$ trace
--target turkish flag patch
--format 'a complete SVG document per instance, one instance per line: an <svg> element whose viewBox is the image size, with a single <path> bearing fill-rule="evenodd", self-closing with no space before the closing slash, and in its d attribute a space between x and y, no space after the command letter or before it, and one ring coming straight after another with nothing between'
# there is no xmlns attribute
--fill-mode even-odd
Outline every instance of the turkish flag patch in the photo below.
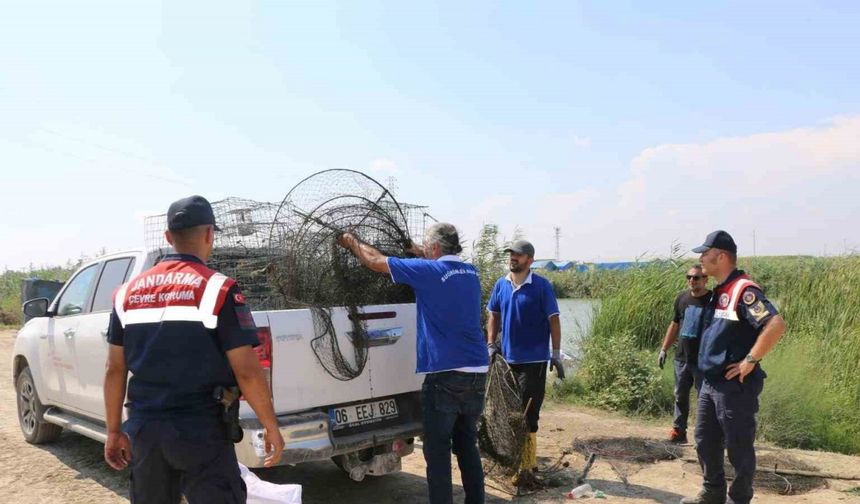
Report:
<svg viewBox="0 0 860 504"><path fill-rule="evenodd" d="M243 294L239 293L235 293L234 296L234 302L239 305L244 305L246 301L245 297Z"/></svg>

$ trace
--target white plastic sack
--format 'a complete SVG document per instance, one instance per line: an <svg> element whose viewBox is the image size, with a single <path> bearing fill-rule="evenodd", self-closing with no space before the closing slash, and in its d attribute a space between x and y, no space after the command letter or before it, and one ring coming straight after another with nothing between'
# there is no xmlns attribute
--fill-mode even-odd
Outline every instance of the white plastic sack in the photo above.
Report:
<svg viewBox="0 0 860 504"><path fill-rule="evenodd" d="M261 480L258 476L249 470L246 466L239 464L241 476L245 483L247 488L247 504L301 504L301 499L302 489L301 485L291 484L277 484Z"/></svg>

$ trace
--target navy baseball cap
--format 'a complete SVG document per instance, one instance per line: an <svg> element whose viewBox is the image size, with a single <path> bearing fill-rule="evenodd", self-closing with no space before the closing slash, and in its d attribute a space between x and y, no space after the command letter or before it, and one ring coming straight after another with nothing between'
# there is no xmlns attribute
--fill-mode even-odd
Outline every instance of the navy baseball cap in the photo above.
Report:
<svg viewBox="0 0 860 504"><path fill-rule="evenodd" d="M506 248L504 250L505 253L514 252L520 254L524 254L534 258L535 253L535 249L531 243L525 240L517 240L512 243Z"/></svg>
<svg viewBox="0 0 860 504"><path fill-rule="evenodd" d="M725 231L721 230L717 230L709 234L702 245L693 249L692 252L697 253L702 253L712 248L716 248L736 254L737 252L737 247L731 235Z"/></svg>
<svg viewBox="0 0 860 504"><path fill-rule="evenodd" d="M214 213L210 204L206 199L199 195L195 195L172 202L169 208L167 215L168 230L175 231L189 228L201 225L213 225L216 231L220 231L220 228L216 225L215 220Z"/></svg>

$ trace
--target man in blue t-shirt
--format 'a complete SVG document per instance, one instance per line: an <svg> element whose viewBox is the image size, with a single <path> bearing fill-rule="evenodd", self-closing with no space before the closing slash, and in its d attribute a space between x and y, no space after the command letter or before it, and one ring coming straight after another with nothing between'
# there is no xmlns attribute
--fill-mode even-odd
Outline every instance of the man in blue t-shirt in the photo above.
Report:
<svg viewBox="0 0 860 504"><path fill-rule="evenodd" d="M561 361L560 343L561 335L558 304L551 283L544 278L532 273L529 268L534 261L534 246L526 240L517 240L504 250L509 254L509 265L510 273L497 281L488 302L487 347L491 356L500 351L517 379L529 429L520 469L524 471L537 470L536 451L536 433L538 429L539 412L544 399L548 359L552 368L556 368L559 379L564 379L564 371ZM500 326L502 336L500 345L496 338ZM550 339L552 343L552 354L550 354Z"/></svg>
<svg viewBox="0 0 860 504"><path fill-rule="evenodd" d="M337 242L352 252L365 266L374 271L390 274L394 282L412 286L416 295L417 327L417 372L426 375L422 389L424 455L430 504L451 504L452 500L451 451L456 455L461 472L466 504L484 503L484 475L477 443L477 423L483 411L488 360L480 323L480 284L475 267L462 261L456 254L462 251L456 228L452 224L438 223L427 229L423 248L413 246L409 251L419 257L407 259L386 256L349 233L342 234Z"/></svg>

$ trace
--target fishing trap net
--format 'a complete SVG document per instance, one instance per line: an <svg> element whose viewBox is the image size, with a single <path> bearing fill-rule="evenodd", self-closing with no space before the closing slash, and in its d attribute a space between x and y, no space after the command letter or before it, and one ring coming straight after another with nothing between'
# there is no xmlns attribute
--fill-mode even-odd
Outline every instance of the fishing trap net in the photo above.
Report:
<svg viewBox="0 0 860 504"><path fill-rule="evenodd" d="M410 225L424 225L431 219L424 206L400 204L386 187L365 174L350 170L335 169L319 172L304 179L291 189L280 203L259 202L232 197L211 204L220 230L217 234L208 266L237 280L253 310L311 309L315 333L310 343L319 362L332 377L345 381L361 375L367 360L368 336L362 313L363 306L414 302L414 294L409 287L392 283L391 277L368 270L348 251L336 243L337 237L346 230L387 256L403 257L413 238L418 243L424 228L414 230L410 237ZM166 225L166 214L147 218L145 222L146 248L167 253L170 249L163 236ZM337 337L332 309L336 307L345 307L349 317L348 345Z"/></svg>
<svg viewBox="0 0 860 504"><path fill-rule="evenodd" d="M549 457L537 457L547 463L539 464L537 470L521 469L521 464L526 447L530 430L526 418L526 413L532 404L524 404L517 380L507 362L498 353L492 360L488 370L486 384L485 407L479 423L478 438L480 450L485 459L484 467L486 476L492 479L499 486L489 485L513 496L522 496L548 488L566 485L572 482L572 475L569 469L569 463L563 459L570 453L564 449L556 460L545 461Z"/></svg>
<svg viewBox="0 0 860 504"><path fill-rule="evenodd" d="M518 384L507 362L496 354L490 364L486 380L486 391L484 411L479 424L479 447L486 457L495 462L504 473L513 475L519 468L529 430L526 419Z"/></svg>

